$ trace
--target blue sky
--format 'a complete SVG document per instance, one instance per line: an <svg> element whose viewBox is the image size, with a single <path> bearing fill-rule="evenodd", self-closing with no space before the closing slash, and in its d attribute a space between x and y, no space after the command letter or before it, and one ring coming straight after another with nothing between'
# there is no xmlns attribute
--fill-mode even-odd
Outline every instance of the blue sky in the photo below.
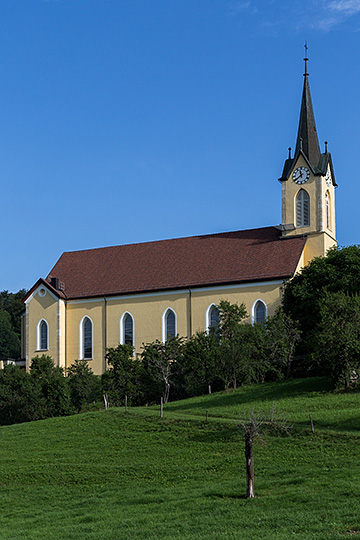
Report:
<svg viewBox="0 0 360 540"><path fill-rule="evenodd" d="M288 147L295 145L303 77L304 40L308 40L310 84L321 148L328 139L337 181L337 235L340 245L360 243L358 220L360 193L359 139L360 113L360 0L108 0L0 0L0 176L2 199L0 218L1 243L0 290L14 291L31 287L39 277L45 277L64 251L280 224L281 216L279 179Z"/></svg>

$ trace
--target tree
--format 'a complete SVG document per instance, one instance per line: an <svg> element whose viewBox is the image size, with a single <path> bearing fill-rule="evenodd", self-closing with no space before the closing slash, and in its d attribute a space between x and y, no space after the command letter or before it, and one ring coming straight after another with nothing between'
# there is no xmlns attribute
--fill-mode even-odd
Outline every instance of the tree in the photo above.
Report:
<svg viewBox="0 0 360 540"><path fill-rule="evenodd" d="M183 352L182 370L185 378L185 383L188 394L193 395L206 392L211 393L211 388L214 382L218 377L218 365L219 339L216 332L212 331L208 332L197 332L188 342L184 343Z"/></svg>
<svg viewBox="0 0 360 540"><path fill-rule="evenodd" d="M11 318L8 312L0 308L0 358L12 358L17 359L20 355L20 340L18 336L14 330L11 323Z"/></svg>
<svg viewBox="0 0 360 540"><path fill-rule="evenodd" d="M244 431L245 453L246 487L246 498L255 498L254 485L254 465L253 444L256 438L262 440L262 436L265 431L266 430L270 429L277 432L281 431L287 433L290 428L286 419L284 418L277 412L274 406L269 414L259 412L251 411L249 415L243 415L239 422L239 427Z"/></svg>
<svg viewBox="0 0 360 540"><path fill-rule="evenodd" d="M110 401L117 405L124 403L125 395L133 402L140 398L141 391L139 379L141 372L141 366L139 360L133 356L133 346L124 344L124 345L119 344L116 348L108 348L106 354L106 359L110 367L103 375L102 380L103 390L109 394Z"/></svg>
<svg viewBox="0 0 360 540"><path fill-rule="evenodd" d="M62 368L55 367L52 357L45 354L41 356L35 356L32 360L30 368L30 374L33 384L37 386L37 390L39 393L39 406L42 418L67 415L71 412L69 387L65 378Z"/></svg>
<svg viewBox="0 0 360 540"><path fill-rule="evenodd" d="M22 289L15 293L10 293L5 290L0 292L0 310L4 310L8 312L10 316L12 326L20 341L21 338L21 315L24 310L24 305L22 301L26 293L26 289ZM19 354L20 356L20 349Z"/></svg>
<svg viewBox="0 0 360 540"><path fill-rule="evenodd" d="M347 390L353 378L358 378L360 373L360 295L351 296L341 291L334 293L325 293L322 299L320 310L320 323L318 328L317 343L314 355L324 371L329 374L335 384L342 383Z"/></svg>
<svg viewBox="0 0 360 540"><path fill-rule="evenodd" d="M42 417L39 404L40 398L39 389L33 383L29 374L17 366L9 364L0 372L0 423L3 425L25 422L36 420Z"/></svg>
<svg viewBox="0 0 360 540"><path fill-rule="evenodd" d="M301 343L297 348L298 354L310 356L316 347L317 337L321 320L321 315L320 311L324 293L332 293L341 291L352 295L360 293L360 246L350 246L343 248L335 247L329 250L325 257L318 257L314 259L284 286L283 306L285 313L291 317L294 321L298 321L302 337Z"/></svg>
<svg viewBox="0 0 360 540"><path fill-rule="evenodd" d="M158 340L143 346L143 351L141 355L144 368L150 377L162 383L162 391L164 404L168 403L170 392L170 388L175 375L179 369L180 365L176 365L182 355L182 348L184 339L177 336L170 338L164 344Z"/></svg>
<svg viewBox="0 0 360 540"><path fill-rule="evenodd" d="M290 375L295 348L300 339L300 331L298 328L298 324L293 321L290 316L285 313L281 306L272 317L268 317L266 321L266 342L267 348L266 355L269 360L270 365L277 375L279 375L279 370L285 371L285 378L288 379Z"/></svg>
<svg viewBox="0 0 360 540"><path fill-rule="evenodd" d="M74 406L78 413L80 413L84 405L93 401L99 397L100 390L98 380L89 366L88 361L84 360L75 360L73 364L68 369L68 380L70 391L71 404Z"/></svg>

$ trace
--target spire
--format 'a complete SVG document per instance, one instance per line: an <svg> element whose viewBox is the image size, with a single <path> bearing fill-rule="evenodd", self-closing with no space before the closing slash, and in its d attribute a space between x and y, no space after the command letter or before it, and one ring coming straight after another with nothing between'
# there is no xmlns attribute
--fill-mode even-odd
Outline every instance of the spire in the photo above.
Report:
<svg viewBox="0 0 360 540"><path fill-rule="evenodd" d="M304 82L302 98L298 131L295 152L295 158L301 150L304 153L312 167L314 168L318 166L320 155L320 148L317 133L310 91L307 68L307 64L308 60L307 55L307 44L305 41L305 56L304 60L305 64Z"/></svg>

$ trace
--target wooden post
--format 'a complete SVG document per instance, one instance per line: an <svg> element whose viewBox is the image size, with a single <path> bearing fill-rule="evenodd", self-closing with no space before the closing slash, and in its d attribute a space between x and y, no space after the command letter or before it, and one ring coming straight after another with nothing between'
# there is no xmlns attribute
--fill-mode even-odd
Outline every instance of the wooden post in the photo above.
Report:
<svg viewBox="0 0 360 540"><path fill-rule="evenodd" d="M211 386L209 383L208 388L208 393L211 394L212 392Z"/></svg>
<svg viewBox="0 0 360 540"><path fill-rule="evenodd" d="M125 412L127 412L127 395L125 395Z"/></svg>
<svg viewBox="0 0 360 540"><path fill-rule="evenodd" d="M160 417L163 418L163 397L161 397L160 410Z"/></svg>
<svg viewBox="0 0 360 540"><path fill-rule="evenodd" d="M208 410L206 410L206 423L208 423Z"/></svg>
<svg viewBox="0 0 360 540"><path fill-rule="evenodd" d="M314 425L311 413L309 416L310 418L311 430L313 434L315 432Z"/></svg>

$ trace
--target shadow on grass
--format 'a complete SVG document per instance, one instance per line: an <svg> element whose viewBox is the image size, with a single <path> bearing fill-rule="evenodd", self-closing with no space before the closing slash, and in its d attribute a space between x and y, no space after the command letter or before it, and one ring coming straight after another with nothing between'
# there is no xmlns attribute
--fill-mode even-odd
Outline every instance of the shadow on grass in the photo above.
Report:
<svg viewBox="0 0 360 540"><path fill-rule="evenodd" d="M217 393L210 396L201 396L190 401L176 403L175 401L167 406L176 411L197 409L205 404L209 409L225 407L227 408L235 406L255 402L253 401L271 402L278 401L282 399L301 396L313 392L328 392L332 390L331 383L325 378L310 378L306 379L295 379L287 381L266 383L255 385L241 387L234 391Z"/></svg>
<svg viewBox="0 0 360 540"><path fill-rule="evenodd" d="M343 420L339 421L323 420L318 420L315 415L313 418L315 429L315 435L317 430L328 430L342 432L360 432L360 416L358 415L357 417L353 417ZM303 427L309 427L310 430L309 422L297 422L296 425Z"/></svg>
<svg viewBox="0 0 360 540"><path fill-rule="evenodd" d="M213 499L246 499L248 498L244 495L246 494L237 494L215 493L209 493L205 495L205 497Z"/></svg>

